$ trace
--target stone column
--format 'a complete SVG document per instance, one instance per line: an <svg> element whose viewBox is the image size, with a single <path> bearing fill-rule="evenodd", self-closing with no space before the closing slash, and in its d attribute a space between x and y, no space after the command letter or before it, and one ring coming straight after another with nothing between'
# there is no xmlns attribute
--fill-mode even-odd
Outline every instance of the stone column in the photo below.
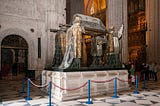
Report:
<svg viewBox="0 0 160 106"><path fill-rule="evenodd" d="M46 67L51 67L54 54L55 48L55 33L51 32L50 33L50 29L59 29L59 24L66 24L66 10L65 12L66 4L66 0L50 0L48 1L47 1L46 5L47 9L46 10L46 27L47 43L46 41L47 45L46 62Z"/></svg>
<svg viewBox="0 0 160 106"><path fill-rule="evenodd" d="M160 49L159 51L160 45L160 34L159 36L160 32L159 30L160 28L160 10L159 12L160 8L160 2L159 0L155 0L151 1L150 0L146 0L146 12L147 28L146 39L146 43L148 47L147 48L147 61L150 62L150 61L155 62L160 62L160 53L159 55Z"/></svg>
<svg viewBox="0 0 160 106"><path fill-rule="evenodd" d="M158 41L158 49L157 47L158 51L158 62L160 65L160 1L158 0L158 39L157 37Z"/></svg>
<svg viewBox="0 0 160 106"><path fill-rule="evenodd" d="M117 32L120 28L123 23L124 25L124 29L122 37L121 42L120 42L122 46L121 54L120 55L121 61L125 63L128 62L128 20L127 16L128 18L127 12L128 14L127 9L127 0L107 0L107 7L108 7L106 11L106 23L107 21L106 25L107 25L106 27L108 28L112 26L114 26L116 34L117 36Z"/></svg>

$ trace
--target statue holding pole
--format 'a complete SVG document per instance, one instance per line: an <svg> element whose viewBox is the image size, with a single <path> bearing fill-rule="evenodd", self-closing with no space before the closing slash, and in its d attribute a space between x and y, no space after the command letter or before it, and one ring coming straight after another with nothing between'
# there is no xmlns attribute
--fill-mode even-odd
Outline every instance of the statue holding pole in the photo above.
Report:
<svg viewBox="0 0 160 106"><path fill-rule="evenodd" d="M81 47L82 37L82 33L86 32L84 30L84 29L81 25L81 21L82 21L80 16L75 16L73 21L73 25L67 30L66 37L66 51L64 55L64 57L60 66L59 67L60 69L73 68L79 69L81 64Z"/></svg>

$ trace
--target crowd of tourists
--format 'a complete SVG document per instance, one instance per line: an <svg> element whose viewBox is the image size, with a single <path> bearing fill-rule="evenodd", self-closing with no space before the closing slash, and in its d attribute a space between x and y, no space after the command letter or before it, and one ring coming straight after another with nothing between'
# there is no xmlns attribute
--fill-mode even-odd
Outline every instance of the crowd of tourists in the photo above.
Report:
<svg viewBox="0 0 160 106"><path fill-rule="evenodd" d="M155 61L155 63L151 63L151 61L148 65L148 63L143 63L140 65L139 65L138 69L133 63L129 62L128 64L125 64L125 67L128 71L128 78L131 82L131 84L135 84L135 77L138 71L139 73L140 71L139 77L141 82L142 81L145 79L146 80L153 80L157 82L158 80L157 76L159 68L158 69L158 65Z"/></svg>
<svg viewBox="0 0 160 106"><path fill-rule="evenodd" d="M155 61L155 63L149 63L151 64L144 63L141 65L140 72L140 80L145 80L143 79L147 80L154 79L156 82L157 80L157 75L158 69L158 65Z"/></svg>

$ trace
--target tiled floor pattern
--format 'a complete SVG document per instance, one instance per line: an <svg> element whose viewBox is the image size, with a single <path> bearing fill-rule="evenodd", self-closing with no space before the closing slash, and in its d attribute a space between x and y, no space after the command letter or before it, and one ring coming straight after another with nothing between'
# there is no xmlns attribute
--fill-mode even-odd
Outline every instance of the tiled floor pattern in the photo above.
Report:
<svg viewBox="0 0 160 106"><path fill-rule="evenodd" d="M133 91L135 91L135 86L132 86L130 87L131 89L127 91L123 91L119 92L118 93L119 98L115 99L112 98L113 94L101 95L103 96L96 97L92 97L93 104L89 105L92 106L160 106L160 82L156 82L152 80L146 82L146 88L148 89L144 89L144 85L143 81L139 82L139 88L140 94L133 94ZM23 94L19 92L22 91L21 85L21 81L13 80L0 80L0 106L47 106L49 102L48 95L40 90L39 88L32 86L31 87L31 96L33 100L27 101L23 98L25 98L27 93ZM52 101L54 105L55 106L86 106L85 102L87 101L87 98L83 99L80 99L69 101L60 102L53 98L52 97ZM27 91L27 84L25 84L25 91ZM37 83L38 85L38 82L34 82Z"/></svg>
<svg viewBox="0 0 160 106"><path fill-rule="evenodd" d="M101 97L96 97L92 99L93 103L94 104L90 104L90 106L160 106L160 91L156 90L157 91L150 91L152 92L144 91L143 91L139 94L130 94L120 95L120 97L116 99L114 99L110 97L105 96ZM47 106L49 102L47 97L40 98L42 97L27 101L23 100L25 99L21 99L10 101L6 101L1 104L3 106ZM85 106L88 104L84 103L88 100L86 99L79 99L71 101L60 102L53 99L53 105L56 106Z"/></svg>

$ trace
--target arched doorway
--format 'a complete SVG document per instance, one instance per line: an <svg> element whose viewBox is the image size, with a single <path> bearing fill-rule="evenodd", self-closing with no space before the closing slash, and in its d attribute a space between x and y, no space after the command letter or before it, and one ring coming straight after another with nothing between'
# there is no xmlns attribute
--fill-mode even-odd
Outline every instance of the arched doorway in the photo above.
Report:
<svg viewBox="0 0 160 106"><path fill-rule="evenodd" d="M24 75L25 72L26 74L28 63L28 45L25 39L22 37L18 35L10 35L6 36L2 41L1 46L1 62L2 78L9 78L9 79L14 77L17 78L21 78L20 76Z"/></svg>

